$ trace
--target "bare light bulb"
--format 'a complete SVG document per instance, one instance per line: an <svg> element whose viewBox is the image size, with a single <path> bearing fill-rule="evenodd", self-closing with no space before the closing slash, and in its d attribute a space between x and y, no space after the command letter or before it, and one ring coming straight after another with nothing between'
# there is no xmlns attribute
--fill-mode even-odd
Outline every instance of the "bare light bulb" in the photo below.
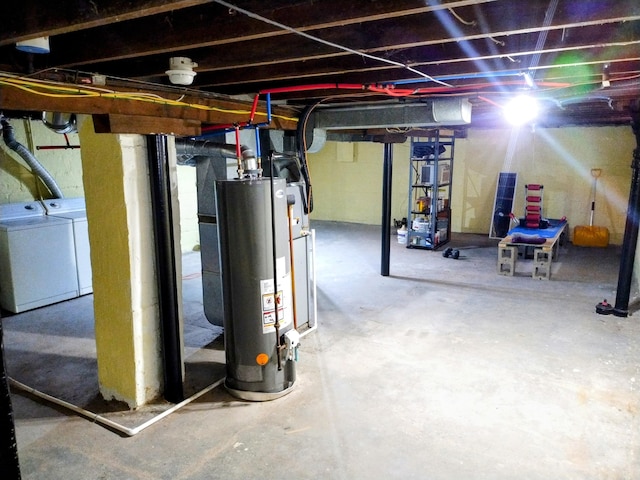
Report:
<svg viewBox="0 0 640 480"><path fill-rule="evenodd" d="M537 101L533 98L526 95L519 95L511 100L504 108L504 114L507 121L513 125L519 126L532 121L537 117L539 109Z"/></svg>

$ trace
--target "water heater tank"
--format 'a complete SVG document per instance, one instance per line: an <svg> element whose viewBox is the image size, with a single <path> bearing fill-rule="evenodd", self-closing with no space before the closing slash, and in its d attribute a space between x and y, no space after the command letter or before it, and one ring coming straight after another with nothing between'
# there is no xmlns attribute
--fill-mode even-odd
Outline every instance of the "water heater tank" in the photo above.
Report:
<svg viewBox="0 0 640 480"><path fill-rule="evenodd" d="M293 326L293 310L287 212L286 183L284 179L257 178L253 179L220 180L216 182L216 188L224 312L223 322L226 360L226 387L233 395L243 399L258 401L269 400L282 396L292 390L295 380L295 359L294 350L297 346Z"/></svg>

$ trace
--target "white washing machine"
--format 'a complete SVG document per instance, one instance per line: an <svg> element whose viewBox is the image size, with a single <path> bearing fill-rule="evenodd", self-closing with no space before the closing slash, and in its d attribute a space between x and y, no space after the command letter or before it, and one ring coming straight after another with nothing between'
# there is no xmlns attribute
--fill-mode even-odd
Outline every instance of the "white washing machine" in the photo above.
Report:
<svg viewBox="0 0 640 480"><path fill-rule="evenodd" d="M79 294L83 295L92 293L92 275L90 253L87 218L86 213L85 199L81 197L79 198L49 199L43 201L47 215L51 217L71 219L73 228L74 249L76 261Z"/></svg>
<svg viewBox="0 0 640 480"><path fill-rule="evenodd" d="M37 201L0 205L0 306L9 311L17 313L76 297L79 295L73 239L73 228L71 219L51 217L46 216L43 205Z"/></svg>

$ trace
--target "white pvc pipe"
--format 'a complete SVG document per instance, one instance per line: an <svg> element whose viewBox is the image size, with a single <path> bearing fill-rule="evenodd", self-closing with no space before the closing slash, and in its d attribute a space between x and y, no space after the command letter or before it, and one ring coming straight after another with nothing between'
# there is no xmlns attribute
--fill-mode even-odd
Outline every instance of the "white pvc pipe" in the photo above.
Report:
<svg viewBox="0 0 640 480"><path fill-rule="evenodd" d="M312 327L300 334L301 338L316 330L318 325L317 294L317 286L316 259L315 257L316 253L316 233L315 229L311 229L310 232L311 236L312 248L311 247L312 253L311 263L313 276L312 277L312 286L313 308L313 313L314 323Z"/></svg>
<svg viewBox="0 0 640 480"><path fill-rule="evenodd" d="M212 390L225 381L224 377L179 403L176 404L156 416L134 428L126 427L98 414L92 412L37 390L19 382L12 378L9 378L10 384L33 395L70 410L80 415L101 425L131 437L139 433L143 430L205 394Z"/></svg>
<svg viewBox="0 0 640 480"><path fill-rule="evenodd" d="M37 390L9 377L9 381L11 385L37 397L70 410L77 414L105 427L131 437L135 435L186 405L212 390L224 382L225 378L223 377L190 397L164 411L156 416L134 428L130 428L117 423L107 418ZM312 327L300 334L301 338L316 330L318 325L317 312L317 300L316 269L315 254L316 250L315 241L316 234L315 229L311 229L312 247L312 269L313 273L312 286L313 294L314 324Z"/></svg>

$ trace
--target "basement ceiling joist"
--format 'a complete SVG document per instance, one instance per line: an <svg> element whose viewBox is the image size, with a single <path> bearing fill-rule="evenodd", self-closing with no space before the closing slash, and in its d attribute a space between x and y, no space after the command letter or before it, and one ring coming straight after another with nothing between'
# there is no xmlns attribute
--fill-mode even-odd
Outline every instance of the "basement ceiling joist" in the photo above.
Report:
<svg viewBox="0 0 640 480"><path fill-rule="evenodd" d="M231 0L146 0L135 2L120 0L77 0L71 3L34 0L2 2L0 9L4 27L0 33L0 72L69 81L89 81L92 74L106 75L111 83L134 82L136 90L153 83L153 90L170 86L166 73L170 56L188 57L198 64L193 85L182 90L196 96L199 92L252 98L257 92L313 84L392 85L407 93L412 88L423 89L412 97L468 94L473 106L473 123L495 123L498 105L504 96L526 90L523 73L529 71L536 83L532 94L555 98L558 105L570 98L573 107L554 110L554 124L620 124L629 122L628 104L640 97L640 3L636 0L396 0L387 2L376 0ZM345 101L362 100L363 92L320 88L272 94L272 101L301 108L329 94ZM44 56L15 51L15 41L50 35L51 53ZM368 92L366 98L372 102L389 94ZM582 109L572 102L582 95ZM493 103L477 99L489 96ZM595 102L594 96L609 99Z"/></svg>
<svg viewBox="0 0 640 480"><path fill-rule="evenodd" d="M119 0L107 2L89 1L72 2L30 1L4 1L0 7L0 14L3 21L3 29L0 33L0 45L12 44L19 41L41 36L56 36L80 30L95 28L128 20L139 19L150 16L174 11L197 5L202 5L210 2L210 0L143 0L134 2Z"/></svg>

